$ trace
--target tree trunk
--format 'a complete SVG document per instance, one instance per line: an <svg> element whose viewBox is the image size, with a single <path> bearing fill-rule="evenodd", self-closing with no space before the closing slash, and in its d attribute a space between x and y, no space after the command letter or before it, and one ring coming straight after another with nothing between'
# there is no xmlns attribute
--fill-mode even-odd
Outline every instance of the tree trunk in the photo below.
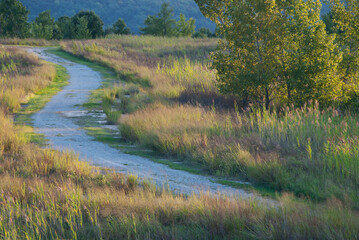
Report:
<svg viewBox="0 0 359 240"><path fill-rule="evenodd" d="M265 88L265 102L266 110L269 110L270 99L269 96L269 92L268 88Z"/></svg>
<svg viewBox="0 0 359 240"><path fill-rule="evenodd" d="M290 103L291 97L291 91L288 83L287 85L287 91L288 103Z"/></svg>
<svg viewBox="0 0 359 240"><path fill-rule="evenodd" d="M247 108L248 106L248 101L249 103L248 98L248 94L245 92L243 95L242 99L242 103L243 109Z"/></svg>

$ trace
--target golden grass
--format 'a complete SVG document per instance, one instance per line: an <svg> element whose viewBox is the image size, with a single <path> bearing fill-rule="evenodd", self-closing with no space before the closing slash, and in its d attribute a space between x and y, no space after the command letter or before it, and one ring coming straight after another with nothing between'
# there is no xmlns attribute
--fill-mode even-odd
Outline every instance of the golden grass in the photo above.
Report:
<svg viewBox="0 0 359 240"><path fill-rule="evenodd" d="M250 109L241 113L238 110L236 98L221 95L216 88L215 73L203 59L215 46L214 40L177 39L126 36L117 38L86 41L62 42L62 48L66 51L112 68L120 76L137 84L141 92L126 99L120 97L126 106L115 104L117 96L113 95L112 105L116 105L118 111L131 114L120 119L121 130L124 137L181 160L201 162L205 169L216 175L243 178L277 191L292 191L298 196L306 196L316 200L324 200L334 196L339 197L344 201L345 196L350 195L353 202L357 202L357 190L359 172L357 140L354 133L358 132L357 116L335 112L331 108L323 112L316 104L300 109L282 109L279 114L261 109ZM141 100L139 96L148 96L149 101ZM126 105L136 105L128 112ZM120 91L123 87L117 87L116 92ZM205 49L206 53L198 53ZM332 117L331 112L337 116Z"/></svg>
<svg viewBox="0 0 359 240"><path fill-rule="evenodd" d="M55 77L56 72L54 66L41 62L35 55L31 55L22 50L11 47L5 47L0 45L0 107L3 111L14 112L18 111L20 108L20 104L27 101L31 94L43 88L51 82Z"/></svg>
<svg viewBox="0 0 359 240"><path fill-rule="evenodd" d="M44 39L28 39L10 38L6 38L4 39L0 39L0 44L6 45L10 45L19 46L17 45L24 46L54 46L58 45L59 41L55 40L48 41Z"/></svg>
<svg viewBox="0 0 359 240"><path fill-rule="evenodd" d="M357 239L359 234L359 216L351 207L334 198L324 204L310 206L295 201L291 195L284 194L274 207L260 204L255 200L248 200L206 194L187 196L178 196L162 190L147 182L140 183L135 176L127 176L97 169L80 160L73 153L62 153L47 149L42 149L28 142L26 138L19 134L11 119L5 114L0 114L0 238L5 239L179 239L279 239L287 238L294 239ZM200 107L162 104L157 103L134 113L123 120L128 126L136 122L140 130L136 134L144 135L152 130L154 136L164 137L170 140L175 136L180 137L183 132L189 135L188 140L201 139L207 135L233 136L234 132L233 119L237 118L236 124L248 130L251 125L243 120L239 121L240 116L233 116L205 110ZM30 76L33 72L32 67L22 76L17 72L13 72L12 77L16 82L19 76L24 81L12 87L21 89L28 84L32 86L25 93L29 94L34 89L40 88L41 84L49 81L46 74L36 73L43 81L33 83ZM23 58L15 65L18 68L27 59ZM201 140L197 143L207 147L206 142ZM137 90L125 89L135 94ZM14 99L23 95L13 95ZM141 116L144 121L138 121ZM130 131L136 131L134 126Z"/></svg>

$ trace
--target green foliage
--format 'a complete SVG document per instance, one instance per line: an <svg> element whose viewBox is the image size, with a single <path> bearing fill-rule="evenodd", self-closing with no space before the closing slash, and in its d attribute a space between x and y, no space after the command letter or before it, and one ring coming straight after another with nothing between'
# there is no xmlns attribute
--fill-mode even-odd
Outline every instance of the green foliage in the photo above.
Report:
<svg viewBox="0 0 359 240"><path fill-rule="evenodd" d="M73 16L72 18L72 22L77 39L79 36L79 32L81 32L80 36L88 38L86 31L88 31L93 39L103 36L104 32L103 31L103 26L104 24L102 20L92 11L82 11ZM80 29L85 26L86 21L88 26L84 29Z"/></svg>
<svg viewBox="0 0 359 240"><path fill-rule="evenodd" d="M335 30L339 31L337 40L339 45L342 50L343 54L343 60L340 65L340 78L344 85L343 92L344 95L349 95L348 100L350 102L357 102L357 98L359 89L358 79L359 75L359 48L358 50L359 42L359 2L354 0L344 0L346 1L331 0L331 10L333 17L333 21L335 25Z"/></svg>
<svg viewBox="0 0 359 240"><path fill-rule="evenodd" d="M71 17L64 16L59 18L53 25L53 39L87 39L100 37L104 35L103 28L103 23L101 19L93 12L88 12L82 11Z"/></svg>
<svg viewBox="0 0 359 240"><path fill-rule="evenodd" d="M168 3L164 3L161 8L161 11L157 15L153 16L148 16L145 22L146 27L140 28L142 34L145 35L161 36L174 37L174 36L181 37L188 37L193 35L196 27L195 24L195 20L192 18L186 21L186 17L181 12L179 22L172 18L174 15L173 10Z"/></svg>
<svg viewBox="0 0 359 240"><path fill-rule="evenodd" d="M74 34L73 32L74 30L71 23L71 18L66 16L62 17L60 17L56 22L55 24L58 28L59 32L58 33L58 39L70 39L72 38Z"/></svg>
<svg viewBox="0 0 359 240"><path fill-rule="evenodd" d="M29 36L29 25L27 21L29 12L22 3L17 0L0 0L0 36L8 37L15 38L13 37L21 38L25 38Z"/></svg>
<svg viewBox="0 0 359 240"><path fill-rule="evenodd" d="M335 29L337 28L334 23L333 18L333 14L331 11L327 13L323 15L322 14L322 19L326 26L326 30L328 34L338 33L339 32Z"/></svg>
<svg viewBox="0 0 359 240"><path fill-rule="evenodd" d="M142 28L140 28L142 34L146 35L163 36L173 36L177 35L175 27L176 26L176 22L172 17L174 16L173 11L168 2L161 5L161 11L156 15L152 16L148 16L144 23L146 26Z"/></svg>
<svg viewBox="0 0 359 240"><path fill-rule="evenodd" d="M195 20L192 18L190 18L187 22L185 16L181 12L180 17L179 21L176 24L178 35L178 36L185 37L189 37L193 35L195 31Z"/></svg>
<svg viewBox="0 0 359 240"><path fill-rule="evenodd" d="M89 29L88 28L88 24L89 24L87 19L85 18L87 17L79 17L77 20L77 24L75 26L75 33L74 38L79 39L88 39L92 37Z"/></svg>
<svg viewBox="0 0 359 240"><path fill-rule="evenodd" d="M215 37L215 33L214 35L210 30L211 29L205 28L201 28L193 34L193 37L196 38L208 38Z"/></svg>
<svg viewBox="0 0 359 240"><path fill-rule="evenodd" d="M122 35L127 35L131 34L131 31L127 26L124 20L120 18L111 26L113 27L108 30L107 31L106 35L113 33L113 34Z"/></svg>
<svg viewBox="0 0 359 240"><path fill-rule="evenodd" d="M29 17L31 21L41 12L45 10L51 10L53 16L57 19L62 16L72 16L76 13L82 10L91 10L101 17L104 22L106 27L110 27L120 17L124 20L131 31L137 34L139 33L139 28L144 26L143 24L147 16L156 14L157 10L163 5L164 0L145 0L127 1L121 0L119 1L111 0L45 0L47 1L40 0L20 0L30 11ZM167 0L173 7L175 16L179 16L180 13L184 13L187 16L193 17L196 21L196 25L199 27L205 27L210 28L213 32L214 28L214 24L202 15L198 7L193 0Z"/></svg>
<svg viewBox="0 0 359 240"><path fill-rule="evenodd" d="M51 17L51 15L50 11L46 11L39 14L39 15L32 24L32 36L35 38L42 38L47 40L51 40L53 38L54 26L54 18Z"/></svg>
<svg viewBox="0 0 359 240"><path fill-rule="evenodd" d="M342 85L336 73L338 65L341 59L341 54L338 47L334 42L334 37L326 34L325 25L320 18L321 5L319 1L265 1L255 0L234 2L230 0L223 1L207 0L196 0L202 12L217 24L220 34L225 37L225 41L220 41L218 51L213 55L214 65L218 72L218 78L219 86L224 93L235 93L243 98L243 106L251 102L263 102L267 109L273 99L277 101L301 105L310 100L317 100L324 104L329 104L341 100L342 95L341 90Z"/></svg>

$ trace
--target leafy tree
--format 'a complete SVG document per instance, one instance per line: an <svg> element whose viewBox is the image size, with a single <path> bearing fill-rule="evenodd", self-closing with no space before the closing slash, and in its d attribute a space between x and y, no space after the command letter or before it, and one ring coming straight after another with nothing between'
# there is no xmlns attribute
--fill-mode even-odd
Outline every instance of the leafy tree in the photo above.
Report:
<svg viewBox="0 0 359 240"><path fill-rule="evenodd" d="M0 35L7 37L15 37L24 38L29 36L29 25L27 21L29 12L22 3L17 0L0 0Z"/></svg>
<svg viewBox="0 0 359 240"><path fill-rule="evenodd" d="M176 28L176 22L172 17L174 16L172 7L171 9L168 3L163 3L161 9L161 11L155 16L148 16L144 23L146 26L142 28L140 28L142 34L146 35L163 36L175 36L177 35Z"/></svg>
<svg viewBox="0 0 359 240"><path fill-rule="evenodd" d="M74 36L74 28L72 24L71 18L66 16L62 16L64 17L60 17L55 23L55 27L56 25L58 28L58 38L61 39L72 39Z"/></svg>
<svg viewBox="0 0 359 240"><path fill-rule="evenodd" d="M284 31L282 28L283 24L283 20L280 16L280 10L274 1L235 1L227 0L223 1L207 0L196 0L202 12L216 22L219 32L225 36L226 41L221 40L219 43L219 50L212 56L214 61L213 66L217 69L219 86L222 92L227 93L235 93L242 97L244 106L248 105L250 98L252 100L265 97L266 106L268 107L270 102L271 89L274 84L276 63L275 56L280 54L283 44L280 36Z"/></svg>
<svg viewBox="0 0 359 240"><path fill-rule="evenodd" d="M210 38L216 36L209 30L211 29L205 28L201 28L193 34L193 37L196 38Z"/></svg>
<svg viewBox="0 0 359 240"><path fill-rule="evenodd" d="M344 84L343 91L343 95L350 95L356 99L359 94L359 86L358 82L359 76L359 8L359 2L356 0L345 0L341 1L337 0L330 0L331 6L331 10L333 17L333 21L335 25L335 29L341 33L338 36L338 42L340 46L343 51L343 60L340 66L341 74L341 78Z"/></svg>
<svg viewBox="0 0 359 240"><path fill-rule="evenodd" d="M302 0L288 1L254 0L225 0L221 1L213 0L195 0L204 14L217 24L219 34L224 36L225 40L220 40L218 50L213 56L213 66L217 69L219 86L222 92L239 94L243 99L243 105L247 105L249 101L256 101L264 99L265 106L268 108L273 96L279 96L288 102L293 102L299 105L309 100L320 100L324 102L337 97L337 91L340 87L335 76L335 71L340 59L340 55L334 43L334 38L327 36L324 23L320 19L320 12L321 6L319 2Z"/></svg>
<svg viewBox="0 0 359 240"><path fill-rule="evenodd" d="M75 34L74 38L79 39L90 39L92 36L90 31L88 27L88 23L89 24L87 19L84 15L83 17L79 17L77 23L75 27Z"/></svg>
<svg viewBox="0 0 359 240"><path fill-rule="evenodd" d="M60 40L64 38L64 35L61 30L59 26L55 23L54 22L53 29L53 37L51 38L55 39Z"/></svg>
<svg viewBox="0 0 359 240"><path fill-rule="evenodd" d="M330 104L343 101L341 91L343 85L338 76L338 69L342 56L340 49L335 42L335 35L328 35L326 31L326 26L320 18L320 14L322 5L317 1L296 0L295 4L289 5L288 15L284 15L286 23L285 44L284 52L280 59L282 60L278 77L283 80L278 83L286 86L287 96L288 101L301 106L310 100L317 100L323 104Z"/></svg>
<svg viewBox="0 0 359 240"><path fill-rule="evenodd" d="M177 27L177 31L179 36L186 37L192 36L194 34L196 26L195 25L195 20L192 18L190 18L187 22L185 16L181 12L179 21L176 23Z"/></svg>
<svg viewBox="0 0 359 240"><path fill-rule="evenodd" d="M328 34L338 33L337 32L336 27L333 20L333 14L331 11L327 13L323 15L322 14L322 19L326 26L326 30Z"/></svg>
<svg viewBox="0 0 359 240"><path fill-rule="evenodd" d="M125 21L123 19L119 18L113 25L111 31L112 32L115 34L122 35L127 35L131 34L131 30L127 27Z"/></svg>
<svg viewBox="0 0 359 240"><path fill-rule="evenodd" d="M32 24L32 31L33 37L38 38L43 38L48 40L52 39L53 35L54 27L54 18L51 17L51 15L50 11L45 11L39 14L39 15Z"/></svg>
<svg viewBox="0 0 359 240"><path fill-rule="evenodd" d="M103 26L104 24L102 20L92 11L82 11L73 16L72 19L72 23L74 28L74 32L78 33L83 31L82 29L78 29L78 27L83 26L85 22L83 21L85 20L81 20L82 22L80 23L80 19L82 18L86 19L87 23L87 28L91 35L91 38L96 39L94 38L100 37L104 35ZM83 30L86 31L86 29Z"/></svg>

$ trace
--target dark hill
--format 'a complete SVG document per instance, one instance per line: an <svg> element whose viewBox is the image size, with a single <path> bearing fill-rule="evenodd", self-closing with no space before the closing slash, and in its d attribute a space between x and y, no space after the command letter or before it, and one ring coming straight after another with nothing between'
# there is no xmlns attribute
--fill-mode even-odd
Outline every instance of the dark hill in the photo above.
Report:
<svg viewBox="0 0 359 240"><path fill-rule="evenodd" d="M175 17L178 18L180 13L184 13L187 18L192 17L197 20L196 21L197 30L200 27L208 27L214 30L214 24L203 16L195 2L192 0L173 0L169 1L163 0L45 0L20 0L30 11L30 20L32 20L41 12L47 10L51 10L52 15L56 18L63 16L71 16L82 10L92 10L102 18L106 26L112 25L119 17L123 18L133 32L138 32L144 21L148 15L153 15L159 12L162 2L169 2L175 11Z"/></svg>
<svg viewBox="0 0 359 240"><path fill-rule="evenodd" d="M45 0L20 0L30 11L30 20L32 20L41 12L47 10L51 10L52 15L56 18L63 16L71 16L82 10L94 10L102 19L106 26L112 25L119 17L123 18L133 32L138 33L139 31L139 27L143 26L143 23L147 16L155 14L159 12L162 2L169 2L175 11L175 16L177 19L180 13L184 13L187 18L192 17L196 20L197 29L201 27L207 27L214 31L214 24L203 16L200 11L194 0ZM323 6L322 14L328 12L329 10L328 6Z"/></svg>

